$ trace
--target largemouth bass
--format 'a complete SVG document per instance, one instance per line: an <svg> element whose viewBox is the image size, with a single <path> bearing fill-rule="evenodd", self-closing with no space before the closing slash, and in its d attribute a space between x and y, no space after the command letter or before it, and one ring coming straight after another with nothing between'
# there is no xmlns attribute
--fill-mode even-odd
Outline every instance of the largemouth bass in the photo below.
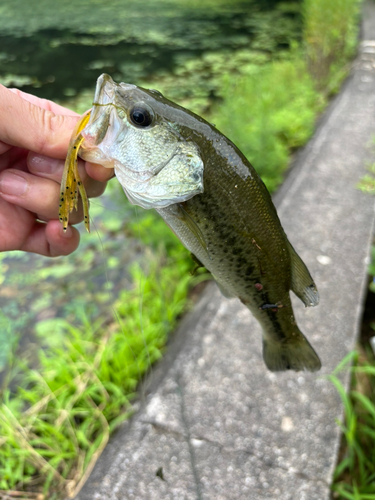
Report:
<svg viewBox="0 0 375 500"><path fill-rule="evenodd" d="M266 366L272 371L291 370L317 371L321 366L319 358L296 324L289 293L291 289L306 306L316 306L319 301L318 291L307 268L288 240L266 187L253 167L235 145L212 125L200 117L170 101L158 92L123 83L117 84L107 75L101 75L98 80L90 119L84 118L71 144L80 144L79 155L85 160L113 168L130 202L146 209L154 208L200 263L210 271L225 296L239 298L261 324L263 332L263 355ZM64 209L73 206L72 202L64 199L62 205ZM69 190L64 186L62 195ZM67 224L65 213L62 223Z"/></svg>

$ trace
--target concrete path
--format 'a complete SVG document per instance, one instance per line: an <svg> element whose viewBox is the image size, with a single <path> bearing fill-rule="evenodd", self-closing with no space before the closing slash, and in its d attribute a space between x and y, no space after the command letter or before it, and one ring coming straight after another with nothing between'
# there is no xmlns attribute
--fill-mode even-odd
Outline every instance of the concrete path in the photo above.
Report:
<svg viewBox="0 0 375 500"><path fill-rule="evenodd" d="M292 243L308 266L319 288L322 303L316 308L306 309L298 300L293 301L298 323L321 357L323 368L318 374L294 373L273 374L267 371L262 360L260 327L247 309L236 300L224 299L213 284L207 288L195 310L186 319L171 344L169 352L154 374L152 386L139 411L110 442L76 500L174 499L201 500L324 500L330 497L330 486L340 440L340 432L335 420L342 417L342 406L335 390L325 377L355 345L360 323L363 298L366 291L366 267L374 221L374 198L359 191L355 186L365 173L366 162L375 160L370 144L375 131L375 3L365 4L365 20L361 52L354 65L353 74L322 120L313 139L301 154L289 177L276 197L276 204L284 227Z"/></svg>

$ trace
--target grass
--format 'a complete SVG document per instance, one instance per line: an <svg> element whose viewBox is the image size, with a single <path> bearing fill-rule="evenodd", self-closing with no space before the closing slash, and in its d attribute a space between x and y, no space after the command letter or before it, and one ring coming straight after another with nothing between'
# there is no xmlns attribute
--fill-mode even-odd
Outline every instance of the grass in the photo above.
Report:
<svg viewBox="0 0 375 500"><path fill-rule="evenodd" d="M369 173L362 177L358 185L359 189L369 194L375 194L375 163L373 163L367 167L367 169Z"/></svg>
<svg viewBox="0 0 375 500"><path fill-rule="evenodd" d="M328 89L336 78L335 73L340 72L356 51L358 37L360 0L319 0L304 0L302 10L304 21L304 34L305 48L309 70L313 77L317 87L324 92Z"/></svg>
<svg viewBox="0 0 375 500"><path fill-rule="evenodd" d="M274 190L282 181L294 150L306 143L313 133L317 118L327 103L328 97L337 92L348 73L350 62L356 50L359 20L359 0L303 0L302 11L304 21L303 32L304 43L300 48L295 40L290 51L280 54L269 62L263 60L261 64L251 64L250 60L241 72L236 72L231 67L221 82L221 96L224 102L215 109L210 117L217 127L235 143L256 168L270 191ZM366 177L367 187L370 181Z"/></svg>
<svg viewBox="0 0 375 500"><path fill-rule="evenodd" d="M333 495L334 499L362 500L375 500L375 449L374 445L375 439L375 365L373 353L366 353L352 352L343 360L329 378L336 388L343 402L345 419L343 423L338 422L342 430L344 443L342 448L341 457L334 473ZM351 391L347 394L339 377L339 373L344 370L349 370L352 377Z"/></svg>
<svg viewBox="0 0 375 500"><path fill-rule="evenodd" d="M375 360L374 343L370 349L370 339L375 337L374 293L375 289L375 246L371 247L371 260L368 270L369 276L372 276L363 317L361 345L357 352L350 352L338 366L329 378L336 388L342 400L344 411L344 422L338 422L342 430L342 442L338 462L334 474L332 490L334 499L363 500L375 500ZM349 370L351 377L351 388L348 395L339 377L341 371ZM366 192L372 191L360 185L359 187Z"/></svg>
<svg viewBox="0 0 375 500"><path fill-rule="evenodd" d="M344 408L344 422L339 424L343 432L343 437L340 456L334 475L334 480L332 489L334 499L363 500L375 500L375 364L374 353L368 346L366 351L355 352L351 353L343 360L330 377L342 400ZM368 168L369 173L362 177L358 185L359 189L368 194L375 194L375 164L369 164ZM375 293L375 246L371 247L371 260L368 271L372 279L369 285L369 293ZM351 391L347 394L337 375L342 370L350 370L352 378ZM372 335L375 339L375 321L370 325L373 330Z"/></svg>
<svg viewBox="0 0 375 500"><path fill-rule="evenodd" d="M315 89L313 80L308 71L300 51L296 50L292 56L263 65L253 65L246 76L227 76L224 81L222 94L224 102L217 108L210 118L218 128L234 142L256 168L256 169L271 192L283 181L283 175L289 165L291 153L299 147L306 143L313 133L317 117L325 106L326 100L322 94Z"/></svg>
<svg viewBox="0 0 375 500"><path fill-rule="evenodd" d="M145 241L153 250L147 250L141 262L135 261L129 269L131 288L120 292L114 304L112 317L92 319L88 307L76 306L74 323L60 318L47 319L36 323L37 346L21 359L13 357L10 371L2 393L2 404L0 408L0 491L23 490L40 493L49 499L74 496L79 490L108 440L110 433L131 414L138 383L153 363L161 357L169 333L173 330L180 315L186 310L189 287L207 277L199 273L194 279L190 274L193 264L187 252L161 220L151 212L144 212L137 222L130 223L129 230L136 232L140 241Z"/></svg>

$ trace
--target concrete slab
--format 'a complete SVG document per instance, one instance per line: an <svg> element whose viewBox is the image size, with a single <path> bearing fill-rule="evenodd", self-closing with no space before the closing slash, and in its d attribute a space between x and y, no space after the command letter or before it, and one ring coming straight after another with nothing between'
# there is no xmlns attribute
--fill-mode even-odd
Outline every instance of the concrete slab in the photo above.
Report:
<svg viewBox="0 0 375 500"><path fill-rule="evenodd" d="M149 393L137 414L114 437L98 462L89 480L78 495L76 500L173 499L205 500L232 499L328 500L340 437L335 419L342 417L342 406L335 390L325 377L355 345L366 286L366 269L374 223L374 198L359 191L356 185L365 172L366 162L375 158L369 145L375 133L375 55L364 46L355 63L352 75L321 121L315 136L299 157L296 166L275 199L280 217L291 242L308 266L319 288L322 301L317 308L305 309L297 299L293 302L298 323L321 357L323 368L318 374L302 373L269 373L263 364L261 352L261 329L249 312L236 300L224 299L213 284L207 288L195 310L184 321L171 344L171 349L154 374ZM365 40L375 40L375 4L366 5ZM348 387L347 376L342 379Z"/></svg>

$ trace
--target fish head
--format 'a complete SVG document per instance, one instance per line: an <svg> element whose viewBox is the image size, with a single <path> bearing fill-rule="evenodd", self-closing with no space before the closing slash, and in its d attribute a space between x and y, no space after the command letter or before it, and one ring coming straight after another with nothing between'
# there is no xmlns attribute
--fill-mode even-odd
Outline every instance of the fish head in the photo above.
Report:
<svg viewBox="0 0 375 500"><path fill-rule="evenodd" d="M90 120L82 132L83 141L79 154L84 160L100 164L109 168L114 168L117 177L130 201L144 208L163 208L173 204L185 201L203 192L203 162L197 143L182 133L183 109L166 100L158 91L143 89L131 84L115 83L110 76L103 74L98 78Z"/></svg>

